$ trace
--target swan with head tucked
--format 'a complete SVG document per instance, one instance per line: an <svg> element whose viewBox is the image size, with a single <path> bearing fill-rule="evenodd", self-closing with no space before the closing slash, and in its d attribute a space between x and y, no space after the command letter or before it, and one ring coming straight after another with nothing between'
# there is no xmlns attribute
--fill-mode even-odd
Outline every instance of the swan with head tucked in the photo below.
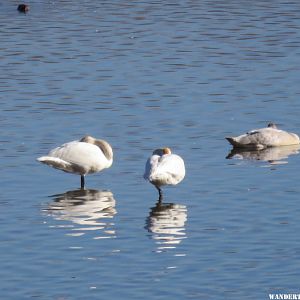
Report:
<svg viewBox="0 0 300 300"><path fill-rule="evenodd" d="M160 199L162 198L161 186L168 185L176 185L184 179L185 175L185 167L183 159L179 156L171 152L170 148L165 148L161 149L157 149L153 152L152 156L148 158L145 168L144 179L145 179L152 183L158 190Z"/></svg>
<svg viewBox="0 0 300 300"><path fill-rule="evenodd" d="M108 142L100 139L96 139L90 136L85 136L80 140L69 142L62 145L50 151L48 155L40 157L37 160L54 168L70 173L81 175L81 187L83 190L85 183L85 175L95 173L111 166L113 161L113 152L111 147Z"/></svg>
<svg viewBox="0 0 300 300"><path fill-rule="evenodd" d="M292 145L296 145L300 144L300 140L298 134L291 133L278 129L274 123L269 123L266 128L256 129L239 136L235 137L226 137L230 144L237 148L244 148L258 150L264 149L270 147L285 146Z"/></svg>

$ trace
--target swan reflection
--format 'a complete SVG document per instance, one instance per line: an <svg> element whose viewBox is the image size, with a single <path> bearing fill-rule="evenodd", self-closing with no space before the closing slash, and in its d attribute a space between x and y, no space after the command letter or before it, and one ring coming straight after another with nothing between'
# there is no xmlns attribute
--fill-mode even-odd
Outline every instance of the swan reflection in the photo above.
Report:
<svg viewBox="0 0 300 300"><path fill-rule="evenodd" d="M85 190L79 189L81 190L68 191L68 192L51 196L53 200L45 211L56 220L61 221L70 221L73 223L71 227L72 232L68 235L76 236L80 236L85 234L90 231L96 231L97 235L94 239L107 238L111 238L115 237L114 223L111 221L117 212L115 208L116 202L111 191L101 190ZM57 227L61 227L58 224Z"/></svg>
<svg viewBox="0 0 300 300"><path fill-rule="evenodd" d="M290 145L292 146L288 146L270 147L262 150L258 150L250 151L249 150L233 148L226 158L229 159L236 158L234 159L255 160L266 161L270 163L271 164L283 164L288 162L283 160L286 159L291 155L294 155L299 153L300 145Z"/></svg>
<svg viewBox="0 0 300 300"><path fill-rule="evenodd" d="M186 236L185 228L185 224L187 220L187 209L185 205L176 204L172 203L163 203L160 201L158 201L155 207L151 208L149 215L146 221L146 229L152 233L152 237L158 245L157 252L162 252L168 249L176 248Z"/></svg>

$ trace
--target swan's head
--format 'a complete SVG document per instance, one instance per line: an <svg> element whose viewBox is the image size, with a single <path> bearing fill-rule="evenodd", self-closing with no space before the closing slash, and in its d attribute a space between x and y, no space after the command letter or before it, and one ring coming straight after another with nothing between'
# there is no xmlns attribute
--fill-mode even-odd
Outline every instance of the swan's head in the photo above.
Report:
<svg viewBox="0 0 300 300"><path fill-rule="evenodd" d="M95 143L95 138L94 138L90 136L85 136L79 141L82 142L93 144Z"/></svg>
<svg viewBox="0 0 300 300"><path fill-rule="evenodd" d="M166 154L170 154L172 153L170 148L167 147L163 148L157 149L153 151L153 155L157 155L161 156Z"/></svg>
<svg viewBox="0 0 300 300"><path fill-rule="evenodd" d="M167 147L162 149L163 150L163 154L171 154L172 153L170 148Z"/></svg>
<svg viewBox="0 0 300 300"><path fill-rule="evenodd" d="M275 123L270 122L267 127L270 128L277 129L277 125L276 127Z"/></svg>

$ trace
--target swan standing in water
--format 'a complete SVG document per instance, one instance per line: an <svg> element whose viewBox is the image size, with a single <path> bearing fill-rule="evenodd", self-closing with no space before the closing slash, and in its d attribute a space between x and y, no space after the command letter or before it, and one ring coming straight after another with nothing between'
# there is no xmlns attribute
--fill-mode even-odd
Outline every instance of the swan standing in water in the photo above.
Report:
<svg viewBox="0 0 300 300"><path fill-rule="evenodd" d="M164 148L162 149L156 149L151 156L147 161L145 169L144 178L150 182L158 189L159 193L159 197L161 200L162 196L161 186L166 185L175 185L182 181L185 176L185 167L183 159L179 156L175 154L172 154L170 148Z"/></svg>
<svg viewBox="0 0 300 300"><path fill-rule="evenodd" d="M300 140L298 134L291 133L278 129L276 125L272 123L268 123L268 127L259 129L253 130L242 135L235 137L226 137L230 144L237 148L244 148L258 150L264 149L270 147L296 145L300 144Z"/></svg>
<svg viewBox="0 0 300 300"><path fill-rule="evenodd" d="M111 146L106 141L94 138L90 136L85 136L80 140L66 143L50 151L48 155L40 157L37 160L52 167L63 171L69 173L77 174L81 175L81 188L84 189L85 183L85 175L95 173L111 166L113 161L113 152Z"/></svg>

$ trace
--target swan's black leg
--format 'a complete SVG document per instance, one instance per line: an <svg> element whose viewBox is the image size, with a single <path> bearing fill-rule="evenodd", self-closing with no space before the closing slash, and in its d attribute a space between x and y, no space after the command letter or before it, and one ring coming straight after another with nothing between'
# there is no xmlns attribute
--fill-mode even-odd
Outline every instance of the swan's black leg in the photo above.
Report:
<svg viewBox="0 0 300 300"><path fill-rule="evenodd" d="M85 179L84 175L81 175L81 189L84 189L85 185Z"/></svg>
<svg viewBox="0 0 300 300"><path fill-rule="evenodd" d="M161 189L160 188L156 186L157 189L159 193L159 200L157 201L161 202L163 198L163 194Z"/></svg>

